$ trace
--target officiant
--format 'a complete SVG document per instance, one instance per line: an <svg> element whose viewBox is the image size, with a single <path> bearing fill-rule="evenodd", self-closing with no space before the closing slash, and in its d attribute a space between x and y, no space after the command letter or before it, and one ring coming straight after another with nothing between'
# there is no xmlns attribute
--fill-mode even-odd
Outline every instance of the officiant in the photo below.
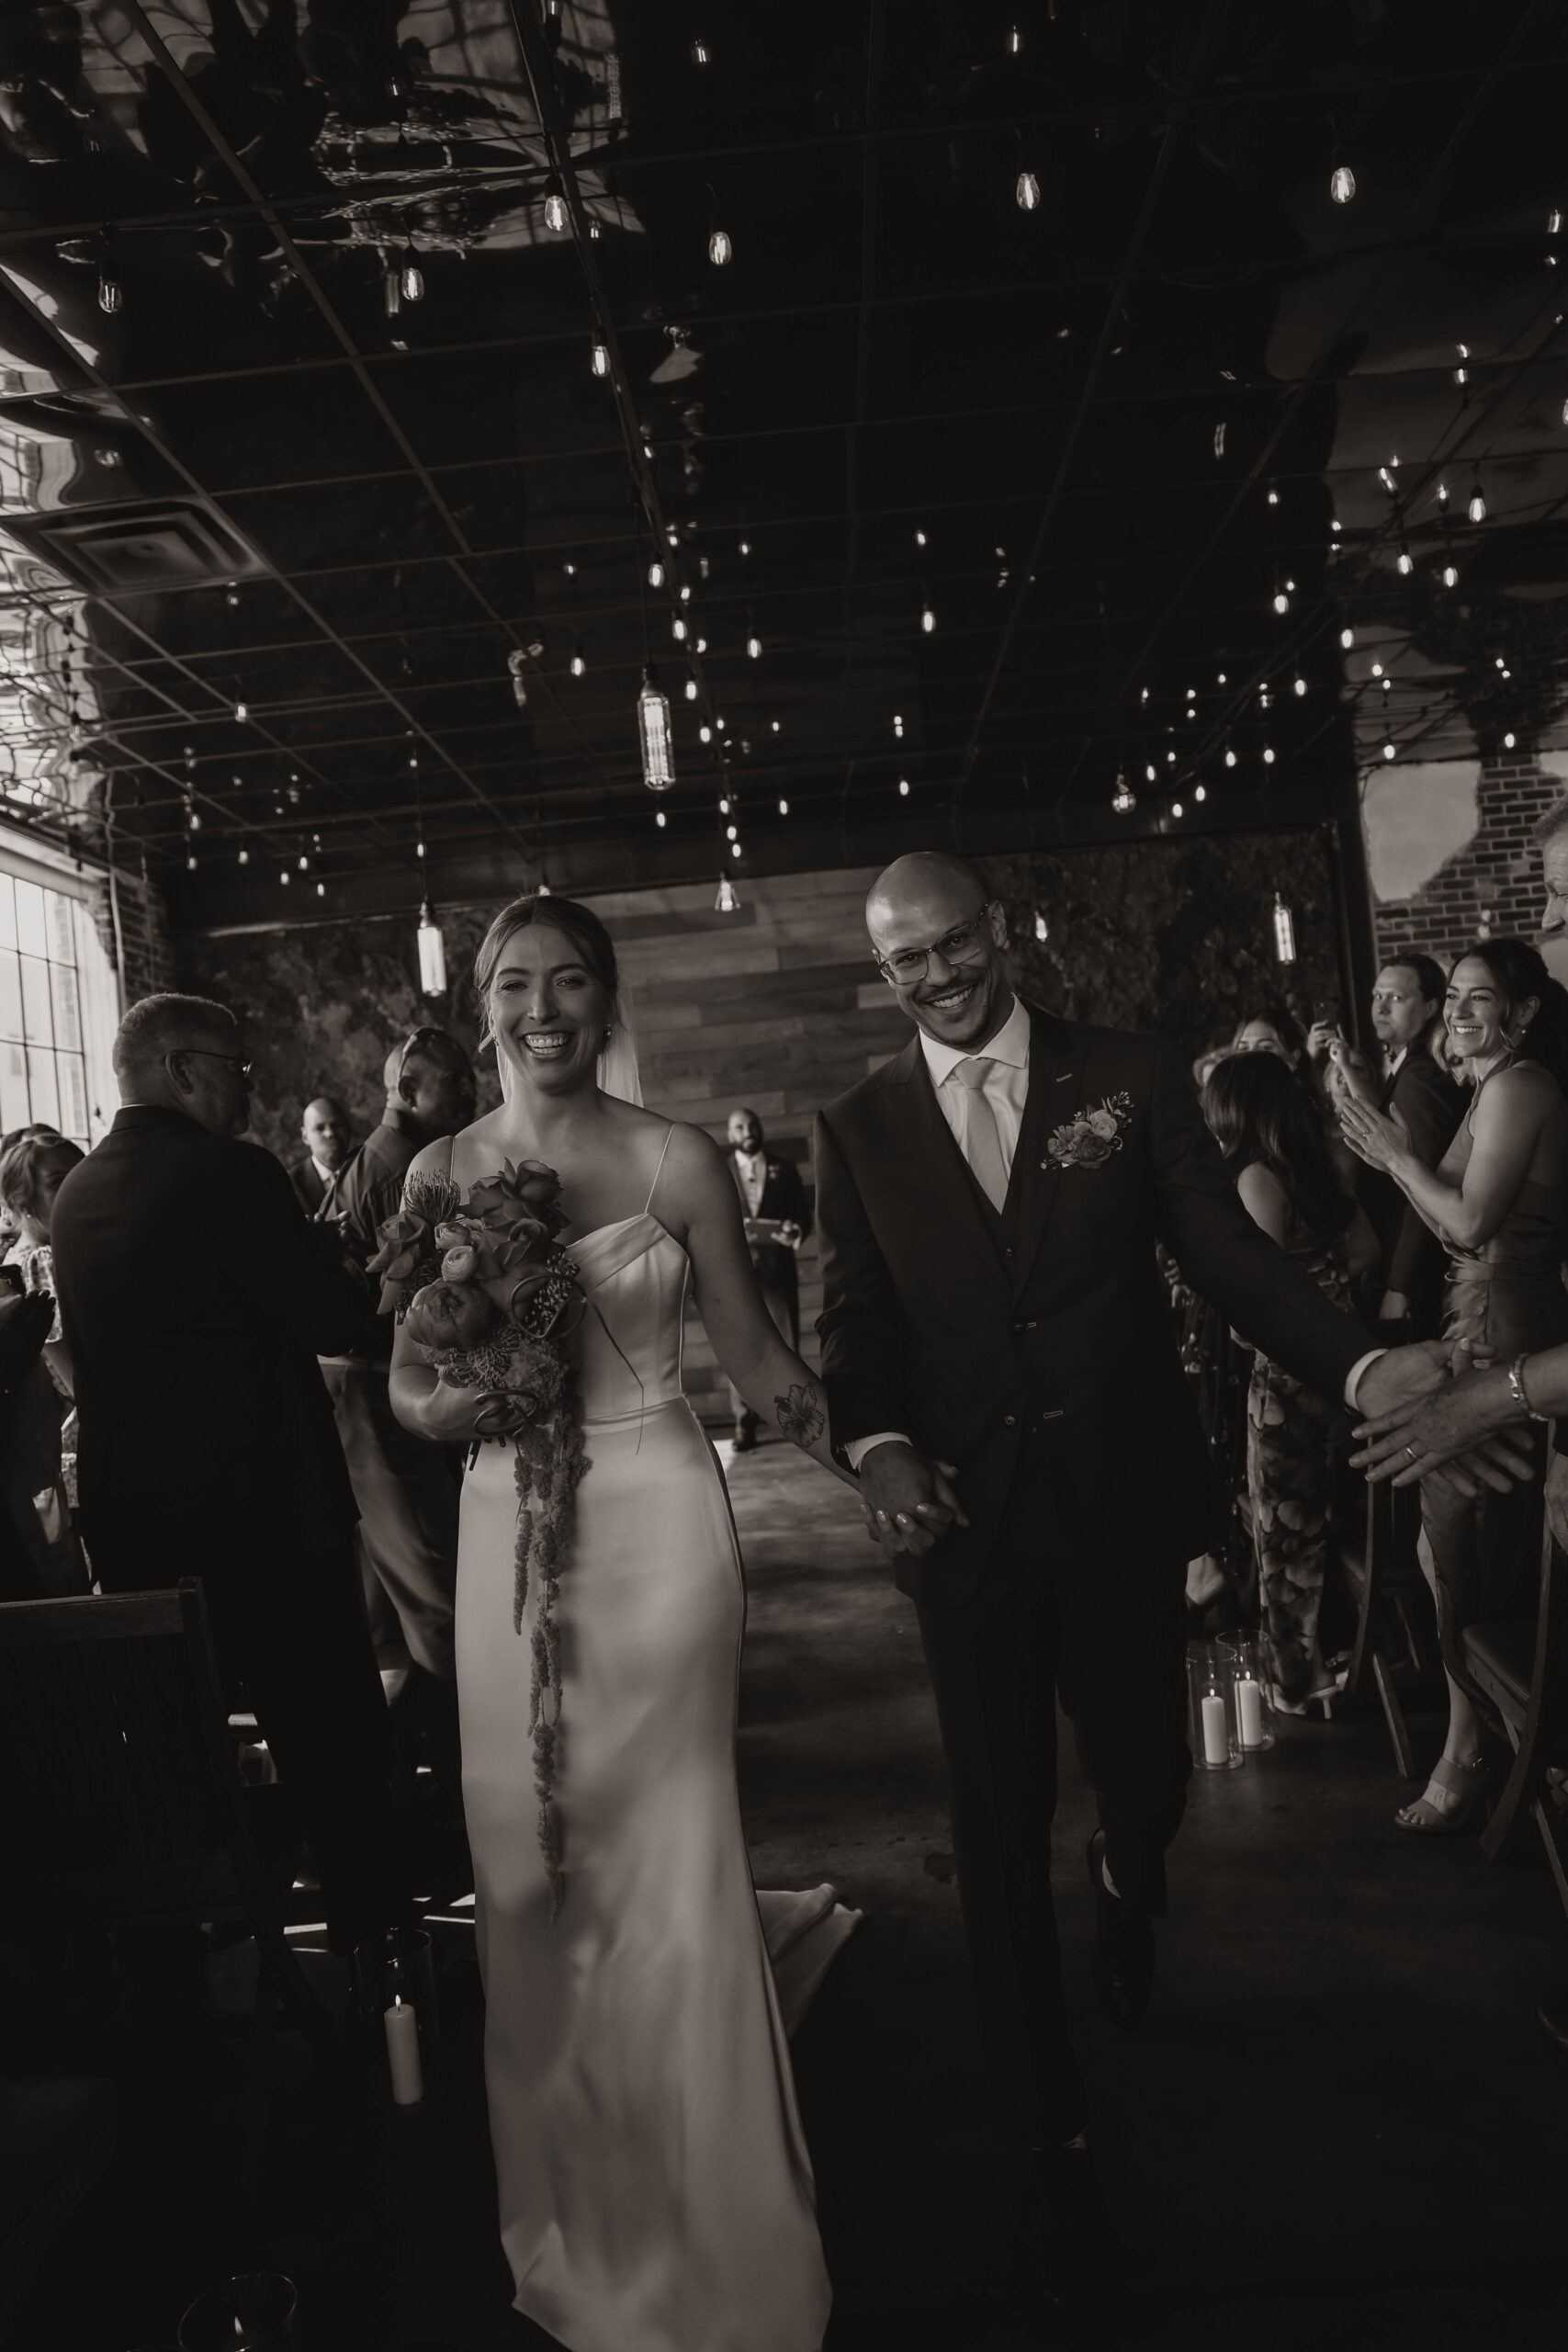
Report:
<svg viewBox="0 0 1568 2352"><path fill-rule="evenodd" d="M797 1251L812 1229L812 1217L798 1169L794 1161L767 1154L761 1120L754 1110L739 1106L730 1114L728 1124L729 1160L740 1198L750 1256L770 1316L786 1342L798 1351L799 1322ZM754 1449L759 1420L731 1384L730 1394L736 1451Z"/></svg>

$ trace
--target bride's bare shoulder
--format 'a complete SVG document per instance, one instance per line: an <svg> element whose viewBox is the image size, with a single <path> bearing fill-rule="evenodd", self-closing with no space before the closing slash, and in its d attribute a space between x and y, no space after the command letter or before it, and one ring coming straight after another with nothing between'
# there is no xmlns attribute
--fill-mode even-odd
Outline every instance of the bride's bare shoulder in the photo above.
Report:
<svg viewBox="0 0 1568 2352"><path fill-rule="evenodd" d="M410 1164L408 1174L446 1179L457 1164L469 1165L476 1151L481 1153L498 1133L502 1114L499 1109L487 1114L452 1136L440 1137L424 1147Z"/></svg>

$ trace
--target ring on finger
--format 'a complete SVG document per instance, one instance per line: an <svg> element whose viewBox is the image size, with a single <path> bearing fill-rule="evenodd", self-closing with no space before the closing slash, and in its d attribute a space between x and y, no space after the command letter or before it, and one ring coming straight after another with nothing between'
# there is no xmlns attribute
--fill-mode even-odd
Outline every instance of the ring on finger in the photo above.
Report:
<svg viewBox="0 0 1568 2352"><path fill-rule="evenodd" d="M1404 1449L1413 1463L1418 1458L1416 1449L1413 1443L1407 1442Z"/></svg>

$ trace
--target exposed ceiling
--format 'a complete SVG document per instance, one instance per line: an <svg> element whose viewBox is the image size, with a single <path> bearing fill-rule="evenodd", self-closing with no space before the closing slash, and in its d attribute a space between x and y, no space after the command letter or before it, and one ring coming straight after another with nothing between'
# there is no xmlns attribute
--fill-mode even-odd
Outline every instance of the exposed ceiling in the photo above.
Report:
<svg viewBox="0 0 1568 2352"><path fill-rule="evenodd" d="M767 9L736 0L6 0L0 36L0 808L22 821L149 866L185 926L279 920L490 892L541 872L582 887L858 856L901 837L991 842L1325 814L1369 767L1559 737L1568 592L1568 268L1565 8L1406 0L1141 6L1134 0L852 0ZM672 710L676 786L644 788L636 701L649 655Z"/></svg>

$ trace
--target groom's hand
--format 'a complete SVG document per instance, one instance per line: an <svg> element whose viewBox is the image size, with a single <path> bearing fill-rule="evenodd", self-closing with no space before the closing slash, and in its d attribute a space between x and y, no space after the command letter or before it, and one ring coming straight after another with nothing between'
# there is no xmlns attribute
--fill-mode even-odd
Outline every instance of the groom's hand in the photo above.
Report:
<svg viewBox="0 0 1568 2352"><path fill-rule="evenodd" d="M953 1465L931 1463L906 1443L891 1442L874 1448L862 1461L859 1474L868 1532L873 1539L893 1553L922 1554L954 1523L969 1524L953 1485Z"/></svg>
<svg viewBox="0 0 1568 2352"><path fill-rule="evenodd" d="M1441 1341L1425 1341L1390 1350L1368 1366L1359 1382L1354 1401L1355 1410L1363 1420L1373 1420L1408 1405L1442 1386L1450 1373L1450 1349Z"/></svg>

